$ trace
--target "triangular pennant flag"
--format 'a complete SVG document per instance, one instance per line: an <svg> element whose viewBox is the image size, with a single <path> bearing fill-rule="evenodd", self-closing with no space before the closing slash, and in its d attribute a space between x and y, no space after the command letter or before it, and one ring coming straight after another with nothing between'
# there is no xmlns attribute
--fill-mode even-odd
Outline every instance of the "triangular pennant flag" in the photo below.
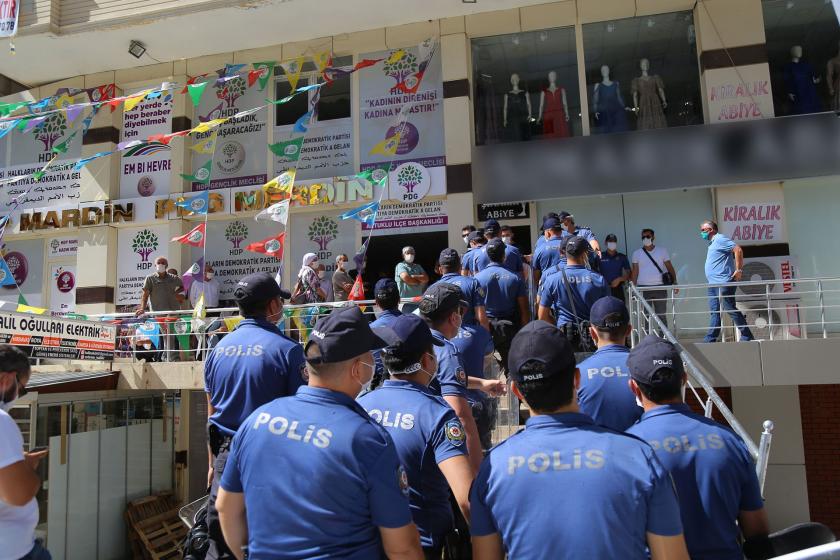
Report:
<svg viewBox="0 0 840 560"><path fill-rule="evenodd" d="M268 192L289 192L292 188L294 184L296 173L296 169L289 169L276 177L262 186L263 191Z"/></svg>
<svg viewBox="0 0 840 560"><path fill-rule="evenodd" d="M249 115L255 114L256 113L264 108L263 106L258 106L260 107L256 107L238 112L231 117L233 119L239 119Z"/></svg>
<svg viewBox="0 0 840 560"><path fill-rule="evenodd" d="M243 316L235 316L231 317L224 317L223 321L228 332L232 332L236 329L243 319Z"/></svg>
<svg viewBox="0 0 840 560"><path fill-rule="evenodd" d="M305 59L305 57L301 56L291 60L281 63L280 65L284 70L291 89L293 91L297 88L297 84L299 80Z"/></svg>
<svg viewBox="0 0 840 560"><path fill-rule="evenodd" d="M25 125L23 132L29 132L29 131L39 127L45 122L48 117L46 116L37 117L28 119Z"/></svg>
<svg viewBox="0 0 840 560"><path fill-rule="evenodd" d="M355 175L354 177L375 183L381 183L387 180L388 176L388 170L384 167L378 166L369 168Z"/></svg>
<svg viewBox="0 0 840 560"><path fill-rule="evenodd" d="M197 107L203 94L205 89L209 82L203 82L199 84L188 84L187 89L191 100L194 106Z"/></svg>
<svg viewBox="0 0 840 560"><path fill-rule="evenodd" d="M222 118L218 119L214 119L204 122L193 128L190 132L193 133L205 133L218 126L227 122L230 118Z"/></svg>
<svg viewBox="0 0 840 560"><path fill-rule="evenodd" d="M385 59L380 58L378 59L364 59L360 61L353 67L352 71L354 72L359 70L365 68L372 66L380 62Z"/></svg>
<svg viewBox="0 0 840 560"><path fill-rule="evenodd" d="M69 146L69 144L76 135L78 131L74 131L71 135L62 142L58 144L54 145L51 151L56 154L63 153L67 153Z"/></svg>
<svg viewBox="0 0 840 560"><path fill-rule="evenodd" d="M153 319L150 319L137 326L136 331L136 335L138 339L148 339L153 347L157 349L161 348L160 340L161 334L160 326L157 321Z"/></svg>
<svg viewBox="0 0 840 560"><path fill-rule="evenodd" d="M312 84L298 88L295 91L296 95L298 93L302 93L310 91L316 89L318 89L325 85L324 83L315 83L317 84Z"/></svg>
<svg viewBox="0 0 840 560"><path fill-rule="evenodd" d="M163 143L168 145L171 141L173 139L177 137L183 137L187 136L192 132L189 130L182 130L184 131L179 131L164 135L162 140L162 144Z"/></svg>
<svg viewBox="0 0 840 560"><path fill-rule="evenodd" d="M313 61L317 68L319 73L323 73L324 70L332 64L332 56L330 51L324 51L313 56Z"/></svg>
<svg viewBox="0 0 840 560"><path fill-rule="evenodd" d="M370 151L370 155L379 154L390 156L396 155L402 134L398 132L391 136L376 144Z"/></svg>
<svg viewBox="0 0 840 560"><path fill-rule="evenodd" d="M348 301L361 301L365 300L365 296L363 284L363 278L362 274L357 274L356 278L348 296Z"/></svg>
<svg viewBox="0 0 840 560"><path fill-rule="evenodd" d="M200 257L198 261L193 264L182 276L182 282L185 292L189 293L191 284L198 279L203 278L204 264L204 257Z"/></svg>
<svg viewBox="0 0 840 560"><path fill-rule="evenodd" d="M366 263L365 256L371 238L369 235L353 257L354 262L356 266L357 273L361 276L364 272Z"/></svg>
<svg viewBox="0 0 840 560"><path fill-rule="evenodd" d="M422 81L425 71L425 69L408 76L401 82L397 84L394 87L404 94L413 94L417 92Z"/></svg>
<svg viewBox="0 0 840 560"><path fill-rule="evenodd" d="M108 151L106 152L99 152L90 157L81 159L77 161L73 168L74 171L78 171L80 170L93 160L110 155L115 152L111 151Z"/></svg>
<svg viewBox="0 0 840 560"><path fill-rule="evenodd" d="M224 77L235 77L235 75L239 73L242 69L246 67L246 64L242 63L237 64L226 64L223 71L224 73L219 76Z"/></svg>
<svg viewBox="0 0 840 560"><path fill-rule="evenodd" d="M192 246L195 247L204 247L206 232L206 223L201 223L189 232L181 236L174 237L170 241Z"/></svg>
<svg viewBox="0 0 840 560"><path fill-rule="evenodd" d="M189 77L186 86L182 89L181 94L187 94L189 90L188 89L189 86L195 84L197 80L204 78L208 75L206 74L207 73L192 77Z"/></svg>
<svg viewBox="0 0 840 560"><path fill-rule="evenodd" d="M199 183L206 186L210 181L212 165L212 159L206 162L203 166L196 171L195 175L180 174L181 177L187 181Z"/></svg>
<svg viewBox="0 0 840 560"><path fill-rule="evenodd" d="M0 256L0 286L17 286L16 281L13 274L4 259Z"/></svg>
<svg viewBox="0 0 840 560"><path fill-rule="evenodd" d="M363 205L357 208L348 211L340 215L341 220L353 219L370 226L374 224L379 207L379 201L375 201Z"/></svg>
<svg viewBox="0 0 840 560"><path fill-rule="evenodd" d="M30 313L34 314L39 315L46 313L47 309L43 308L34 307L26 305L22 305L18 304L16 311L19 313Z"/></svg>
<svg viewBox="0 0 840 560"><path fill-rule="evenodd" d="M7 215L0 218L0 242L2 242L2 240L5 234L5 230L10 220L10 215Z"/></svg>
<svg viewBox="0 0 840 560"><path fill-rule="evenodd" d="M2 123L2 128L0 128L0 138L2 138L13 130L18 123L18 121L16 120L6 122Z"/></svg>
<svg viewBox="0 0 840 560"><path fill-rule="evenodd" d="M180 350L184 351L189 350L191 329L191 321L183 318L179 318L173 323L173 328Z"/></svg>
<svg viewBox="0 0 840 560"><path fill-rule="evenodd" d="M65 109L73 103L73 98L65 92L58 96L55 102L55 107L61 109Z"/></svg>
<svg viewBox="0 0 840 560"><path fill-rule="evenodd" d="M195 196L176 201L175 205L178 207L183 208L194 214L207 214L209 209L209 191L207 190Z"/></svg>
<svg viewBox="0 0 840 560"><path fill-rule="evenodd" d="M302 133L306 133L308 129L308 126L313 114L314 113L310 110L300 117L295 123L293 130L295 132Z"/></svg>
<svg viewBox="0 0 840 560"><path fill-rule="evenodd" d="M66 108L65 113L65 117L68 123L69 124L73 123L82 111L85 105L71 105Z"/></svg>
<svg viewBox="0 0 840 560"><path fill-rule="evenodd" d="M199 297L193 310L192 317L198 319L202 319L206 317L206 309L204 292L202 291Z"/></svg>
<svg viewBox="0 0 840 560"><path fill-rule="evenodd" d="M216 129L212 134L205 139L201 141L190 147L190 149L198 153L203 154L213 154L215 150L216 143L218 135L218 131Z"/></svg>
<svg viewBox="0 0 840 560"><path fill-rule="evenodd" d="M247 251L265 254L281 260L283 256L285 237L286 233L282 231L279 235L270 237L254 243L249 244L246 248Z"/></svg>
<svg viewBox="0 0 840 560"><path fill-rule="evenodd" d="M304 140L304 136L299 136L299 137L286 141L277 142L268 146L272 153L278 156L283 163L289 163L298 161L301 154L301 150Z"/></svg>
<svg viewBox="0 0 840 560"><path fill-rule="evenodd" d="M133 140L131 141L126 141L120 142L117 146L116 151L123 151L132 148L140 146L147 143L139 140Z"/></svg>
<svg viewBox="0 0 840 560"><path fill-rule="evenodd" d="M285 226L287 224L289 209L289 205L290 201L287 199L272 205L258 213L255 217L256 222L263 219L267 219L281 223Z"/></svg>
<svg viewBox="0 0 840 560"><path fill-rule="evenodd" d="M18 299L18 305L28 305L28 302L22 293L20 293Z"/></svg>
<svg viewBox="0 0 840 560"><path fill-rule="evenodd" d="M275 62L273 61L266 62L261 62L253 63L253 67L255 71L259 72L258 81L259 79L259 91L264 91L269 81L273 77Z"/></svg>
<svg viewBox="0 0 840 560"><path fill-rule="evenodd" d="M125 100L124 105L124 111L129 112L133 110L137 105L145 99L148 94L155 90L150 89L144 91L139 94L130 96Z"/></svg>

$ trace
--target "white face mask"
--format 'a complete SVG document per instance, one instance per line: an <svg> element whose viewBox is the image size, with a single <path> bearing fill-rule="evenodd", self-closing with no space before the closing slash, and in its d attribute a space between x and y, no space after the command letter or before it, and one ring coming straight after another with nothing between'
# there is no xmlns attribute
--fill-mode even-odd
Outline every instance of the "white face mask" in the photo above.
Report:
<svg viewBox="0 0 840 560"><path fill-rule="evenodd" d="M502 239L504 243L509 245L511 243L512 239L510 236L503 236Z"/></svg>
<svg viewBox="0 0 840 560"><path fill-rule="evenodd" d="M469 240L468 236L463 236L463 240L465 244L465 245L469 245Z"/></svg>
<svg viewBox="0 0 840 560"><path fill-rule="evenodd" d="M617 243L615 242L608 242L607 245L608 250L614 251L617 250Z"/></svg>
<svg viewBox="0 0 840 560"><path fill-rule="evenodd" d="M682 402L685 402L685 397L686 393L687 383L683 383L681 389L681 398Z"/></svg>
<svg viewBox="0 0 840 560"><path fill-rule="evenodd" d="M167 265L163 264L156 264L156 270L158 273L162 273L166 272L167 268Z"/></svg>
<svg viewBox="0 0 840 560"><path fill-rule="evenodd" d="M409 263L413 263L415 258L415 255L413 254L405 254L404 257L405 262Z"/></svg>
<svg viewBox="0 0 840 560"><path fill-rule="evenodd" d="M369 391L372 382L375 369L375 365L362 361L361 363L368 367L370 371L370 376L367 382L363 383L359 382L360 386L360 390L357 397L362 395Z"/></svg>
<svg viewBox="0 0 840 560"><path fill-rule="evenodd" d="M642 242L644 247L649 247L653 245L653 240L649 238L646 238L642 240Z"/></svg>

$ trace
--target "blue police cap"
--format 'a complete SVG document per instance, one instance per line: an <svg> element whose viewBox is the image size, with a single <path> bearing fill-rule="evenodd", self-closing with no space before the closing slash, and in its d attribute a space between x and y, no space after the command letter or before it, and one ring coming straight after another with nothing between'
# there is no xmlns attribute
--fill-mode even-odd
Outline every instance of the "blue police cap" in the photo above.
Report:
<svg viewBox="0 0 840 560"><path fill-rule="evenodd" d="M496 262L500 259L503 259L506 251L506 245L500 238L495 238L488 241L486 248L487 254L490 259Z"/></svg>
<svg viewBox="0 0 840 560"><path fill-rule="evenodd" d="M514 381L535 381L545 379L574 369L576 365L574 352L569 342L561 330L545 321L537 320L529 323L516 334L511 344L508 359L509 374ZM538 372L533 371L526 374L521 371L524 365L532 360L545 366Z"/></svg>
<svg viewBox="0 0 840 560"><path fill-rule="evenodd" d="M310 335L305 347L307 355L311 345L316 345L321 355L313 358L306 358L309 363L335 363L345 361L363 354L369 351L383 348L388 344L381 336L393 336L387 328L372 330L367 321L357 306L337 310L318 320Z"/></svg>
<svg viewBox="0 0 840 560"><path fill-rule="evenodd" d="M428 325L420 316L413 314L403 314L396 318L389 326L390 332L381 333L383 339L389 344L382 351L396 356L415 355L427 350L432 346L444 346L443 342L434 338Z"/></svg>
<svg viewBox="0 0 840 560"><path fill-rule="evenodd" d="M398 286L394 280L390 278L384 278L377 281L374 290L374 299L385 299L399 296Z"/></svg>
<svg viewBox="0 0 840 560"><path fill-rule="evenodd" d="M460 263L460 258L458 253L455 249L447 248L442 250L439 256L438 263L444 266L458 266Z"/></svg>
<svg viewBox="0 0 840 560"><path fill-rule="evenodd" d="M558 218L561 222L566 219L569 218L574 218L574 216L570 213L566 211L561 211L558 216Z"/></svg>
<svg viewBox="0 0 840 560"><path fill-rule="evenodd" d="M463 294L460 288L456 285L448 283L436 283L428 288L424 294L418 306L421 314L434 320L446 313L456 309L460 306L466 307L469 305L463 298Z"/></svg>
<svg viewBox="0 0 840 560"><path fill-rule="evenodd" d="M670 342L654 335L649 335L630 351L627 362L631 377L639 383L649 386L659 386L672 387L681 383L684 370L683 362L678 349Z"/></svg>
<svg viewBox="0 0 840 560"><path fill-rule="evenodd" d="M565 251L568 255L577 256L584 254L588 251L590 246L587 240L579 236L573 236L568 238L565 244Z"/></svg>
<svg viewBox="0 0 840 560"><path fill-rule="evenodd" d="M471 232L468 236L468 242L479 241L484 240L484 237L483 230L478 230Z"/></svg>
<svg viewBox="0 0 840 560"><path fill-rule="evenodd" d="M561 224L558 218L554 217L549 217L543 221L543 230L554 229L560 228Z"/></svg>
<svg viewBox="0 0 840 560"><path fill-rule="evenodd" d="M240 279L233 291L233 297L237 303L256 303L266 301L278 297L289 300L291 295L288 291L281 289L273 277L264 271L247 275Z"/></svg>
<svg viewBox="0 0 840 560"><path fill-rule="evenodd" d="M486 233L492 234L500 232L500 225L498 221L494 219L490 219L485 222L484 229Z"/></svg>
<svg viewBox="0 0 840 560"><path fill-rule="evenodd" d="M616 328L627 325L630 321L629 313L625 304L622 300L612 296L607 296L599 299L592 306L590 312L590 321L593 326L608 329Z"/></svg>

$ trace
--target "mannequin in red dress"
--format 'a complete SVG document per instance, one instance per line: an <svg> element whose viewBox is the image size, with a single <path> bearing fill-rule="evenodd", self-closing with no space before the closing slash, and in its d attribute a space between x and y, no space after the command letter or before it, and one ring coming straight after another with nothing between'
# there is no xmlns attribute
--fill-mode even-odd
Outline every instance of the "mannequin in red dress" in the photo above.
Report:
<svg viewBox="0 0 840 560"><path fill-rule="evenodd" d="M569 115L566 92L564 88L557 86L557 75L555 71L550 71L548 75L549 86L541 91L540 97L539 118L542 122L543 128L543 135L551 137L566 137L570 136L568 122L570 118Z"/></svg>

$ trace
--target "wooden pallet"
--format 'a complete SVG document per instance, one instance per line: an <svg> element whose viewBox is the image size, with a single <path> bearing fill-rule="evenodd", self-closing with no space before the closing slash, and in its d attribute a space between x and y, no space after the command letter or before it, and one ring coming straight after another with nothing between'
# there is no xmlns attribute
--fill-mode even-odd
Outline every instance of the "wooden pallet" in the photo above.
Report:
<svg viewBox="0 0 840 560"><path fill-rule="evenodd" d="M182 544L188 530L178 515L178 509L174 509L137 522L134 526L141 541L152 560L173 560L182 558Z"/></svg>
<svg viewBox="0 0 840 560"><path fill-rule="evenodd" d="M133 501L128 504L124 515L128 530L128 534L134 560L152 560L152 556L142 540L136 528L137 524L145 520L172 510L177 510L178 502L170 492L165 492L158 494L144 497Z"/></svg>

